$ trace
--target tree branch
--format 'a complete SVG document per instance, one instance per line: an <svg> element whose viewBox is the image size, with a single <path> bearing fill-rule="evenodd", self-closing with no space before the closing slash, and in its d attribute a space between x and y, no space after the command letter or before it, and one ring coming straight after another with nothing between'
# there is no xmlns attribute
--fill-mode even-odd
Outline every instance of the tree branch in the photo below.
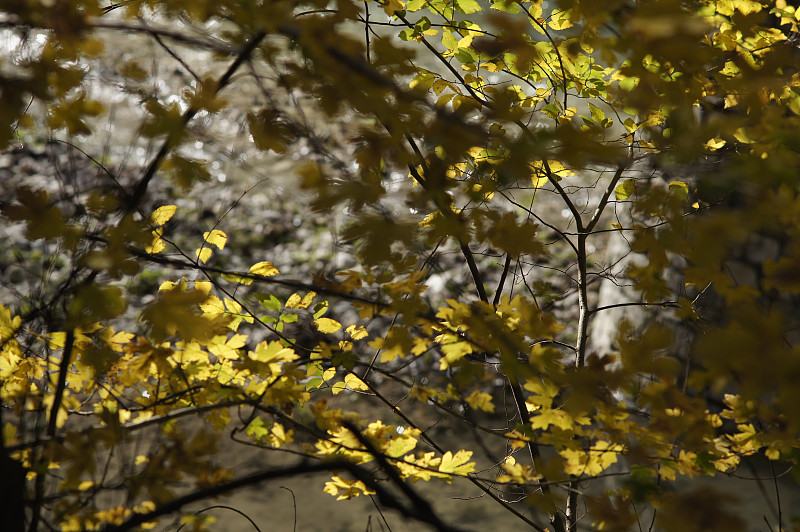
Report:
<svg viewBox="0 0 800 532"><path fill-rule="evenodd" d="M350 462L342 461L333 461L314 464L310 464L303 462L290 467L259 472L249 475L218 485L198 490L165 503L150 512L141 514L135 514L120 525L109 525L101 529L104 532L124 532L135 528L164 516L180 511L183 507L195 502L222 495L240 488L260 483L264 481L295 476L304 474L342 469L346 470L363 482L371 489L384 491L376 486L373 479L363 470Z"/></svg>
<svg viewBox="0 0 800 532"><path fill-rule="evenodd" d="M146 192L150 182L165 158L173 146L171 136L167 136L157 154L147 167L142 176L124 202L124 212L128 213L137 209ZM217 82L214 94L218 94L230 81L233 75L249 57L267 34L262 31L255 34L239 53L237 57ZM181 121L184 128L200 110L191 106L183 115Z"/></svg>

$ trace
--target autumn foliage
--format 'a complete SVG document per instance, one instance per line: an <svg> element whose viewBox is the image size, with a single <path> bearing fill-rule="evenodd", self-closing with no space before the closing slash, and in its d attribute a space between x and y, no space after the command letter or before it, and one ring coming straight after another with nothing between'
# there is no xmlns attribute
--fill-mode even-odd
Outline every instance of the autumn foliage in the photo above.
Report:
<svg viewBox="0 0 800 532"><path fill-rule="evenodd" d="M2 199L2 217L15 256L49 273L0 308L3 513L16 530L130 530L176 520L214 529L186 506L254 484L309 472L327 472L320 489L341 500L372 494L381 505L440 530L469 529L469 522L445 522L418 489L421 481L473 485L518 518L520 530L745 530L754 520L776 532L798 526L778 497L776 515L741 515L727 497L692 486L698 478L736 474L747 463L767 464L768 482L800 461L800 360L796 320L800 287L800 77L797 35L800 12L785 0L512 1L445 0L321 1L194 0L60 1L0 2L0 30L27 51L0 63L0 142L8 154L35 136L70 145L99 176L103 186L75 188L68 206L43 187L22 185ZM229 218L192 218L180 201L204 197L219 173L209 138L232 124L245 130L243 149L294 162L291 181L307 203L304 216L344 214L338 237L350 260L342 270L298 274L277 263L268 244L245 259L230 248ZM245 473L227 465L219 442L228 439L269 452L287 450L285 466ZM116 55L114 40L124 36L152 44L173 59L184 86L160 82L160 67ZM146 147L143 163L124 169L116 155L93 152L108 120L129 133L127 148ZM645 318L619 319L609 349L592 343L594 324L620 308ZM114 121L111 97L96 88L98 78L136 103L134 120ZM147 297L132 293L132 282L155 270L161 276ZM471 435L456 445L428 425L441 416L447 429ZM597 287L626 287L624 302L603 303ZM626 247L619 257L604 255L614 239ZM637 258L620 271L616 263L632 254Z"/></svg>

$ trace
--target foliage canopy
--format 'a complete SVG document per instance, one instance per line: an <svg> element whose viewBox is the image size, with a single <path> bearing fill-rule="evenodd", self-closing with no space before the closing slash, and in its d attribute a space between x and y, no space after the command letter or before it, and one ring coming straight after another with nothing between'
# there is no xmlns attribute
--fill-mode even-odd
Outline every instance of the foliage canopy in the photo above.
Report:
<svg viewBox="0 0 800 532"><path fill-rule="evenodd" d="M13 148L38 129L80 151L101 169L100 186L73 186L68 207L45 188L21 187L1 205L6 227L25 230L16 257L40 263L44 274L31 291L0 308L4 494L24 489L24 501L4 503L22 530L130 530L180 513L186 505L260 481L317 471L331 472L323 490L340 500L374 493L381 504L444 531L466 526L444 522L413 486L418 480L473 484L534 530L628 530L654 523L659 530L745 530L745 523L724 497L688 488L685 479L734 473L746 461L763 455L774 470L800 461L800 365L795 320L800 268L800 84L797 41L799 12L784 0L513 1L441 0L380 1L128 0L121 2L31 0L0 3L0 26L25 52L0 62L0 143ZM182 198L206 195L210 180L223 180L208 147L231 126L245 128L244 144L273 157L295 158L295 178L314 213L345 213L340 236L354 260L342 271L293 274L276 265L268 244L251 258L231 256L226 218L206 220L194 235ZM282 450L297 456L285 466L244 475L217 456L222 436L269 451ZM155 43L168 54L183 86L164 82L162 65L115 55L113 40L124 36ZM142 168L122 173L116 153L92 153L104 119L131 136L121 150L146 147ZM591 323L627 307L655 309L642 324L620 319L611 349L592 344ZM425 423L436 415L474 437L475 445L447 445ZM98 89L97 78L140 105L127 124L113 119L112 97ZM132 296L130 282L155 268L172 273L148 299ZM621 272L600 253L615 238L637 256ZM628 282L637 290L611 305L597 299L597 286ZM435 290L436 257L447 256L455 282ZM203 514L186 514L181 520L202 529ZM770 528L787 530L788 518L779 511ZM152 434L150 445L137 453L141 434Z"/></svg>

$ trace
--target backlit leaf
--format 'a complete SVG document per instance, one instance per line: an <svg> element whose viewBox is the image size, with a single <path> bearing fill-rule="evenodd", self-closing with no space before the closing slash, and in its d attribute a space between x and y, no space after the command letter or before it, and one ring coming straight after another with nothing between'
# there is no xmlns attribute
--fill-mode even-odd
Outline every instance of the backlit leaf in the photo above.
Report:
<svg viewBox="0 0 800 532"><path fill-rule="evenodd" d="M458 475L466 475L475 471L475 462L469 462L472 456L472 451L460 450L454 454L449 451L445 453L442 457L441 463L438 470L443 473L448 473Z"/></svg>
<svg viewBox="0 0 800 532"><path fill-rule="evenodd" d="M157 226L161 226L171 219L177 210L177 207L174 205L165 205L155 210L150 216L150 223Z"/></svg>
<svg viewBox="0 0 800 532"><path fill-rule="evenodd" d="M223 250L227 241L227 236L222 230L215 229L210 232L204 232L204 239L207 243L212 244L216 246L221 250Z"/></svg>
<svg viewBox="0 0 800 532"><path fill-rule="evenodd" d="M333 319L321 317L314 320L314 323L317 329L322 333L329 334L337 332L341 329L341 324Z"/></svg>
<svg viewBox="0 0 800 532"><path fill-rule="evenodd" d="M272 276L280 273L273 263L267 261L263 261L255 264L249 268L249 272L257 275L268 276Z"/></svg>
<svg viewBox="0 0 800 532"><path fill-rule="evenodd" d="M635 181L632 179L628 179L621 182L616 186L615 191L615 196L617 200L625 200L635 193Z"/></svg>

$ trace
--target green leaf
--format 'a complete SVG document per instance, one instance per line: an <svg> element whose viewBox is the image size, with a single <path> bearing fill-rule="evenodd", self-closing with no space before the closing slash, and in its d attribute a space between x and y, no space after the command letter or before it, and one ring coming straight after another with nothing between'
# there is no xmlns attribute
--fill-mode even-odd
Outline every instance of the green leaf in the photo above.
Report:
<svg viewBox="0 0 800 532"><path fill-rule="evenodd" d="M482 10L480 4L475 0L454 0L457 11L466 14L471 14Z"/></svg>
<svg viewBox="0 0 800 532"><path fill-rule="evenodd" d="M403 30L399 33L400 39L404 41L410 41L414 39L418 33L415 29L411 28L407 28Z"/></svg>
<svg viewBox="0 0 800 532"><path fill-rule="evenodd" d="M280 321L286 323L290 323L297 322L299 318L300 317L296 314L289 313L285 313L280 315Z"/></svg>
<svg viewBox="0 0 800 532"><path fill-rule="evenodd" d="M687 198L689 194L689 188L686 182L682 181L673 181L669 183L669 190L674 194L677 199L683 200Z"/></svg>
<svg viewBox="0 0 800 532"><path fill-rule="evenodd" d="M261 305L265 308L269 310L279 311L282 307L282 303L275 295L269 294L256 293L255 296Z"/></svg>
<svg viewBox="0 0 800 532"><path fill-rule="evenodd" d="M634 179L628 179L621 182L616 186L615 191L615 196L617 200L625 200L635 193L635 183Z"/></svg>
<svg viewBox="0 0 800 532"><path fill-rule="evenodd" d="M324 315L327 312L329 304L327 301L317 303L314 307L313 319L317 319Z"/></svg>
<svg viewBox="0 0 800 532"><path fill-rule="evenodd" d="M452 50L458 48L458 40L454 34L450 31L443 31L442 39L442 43L448 50Z"/></svg>

